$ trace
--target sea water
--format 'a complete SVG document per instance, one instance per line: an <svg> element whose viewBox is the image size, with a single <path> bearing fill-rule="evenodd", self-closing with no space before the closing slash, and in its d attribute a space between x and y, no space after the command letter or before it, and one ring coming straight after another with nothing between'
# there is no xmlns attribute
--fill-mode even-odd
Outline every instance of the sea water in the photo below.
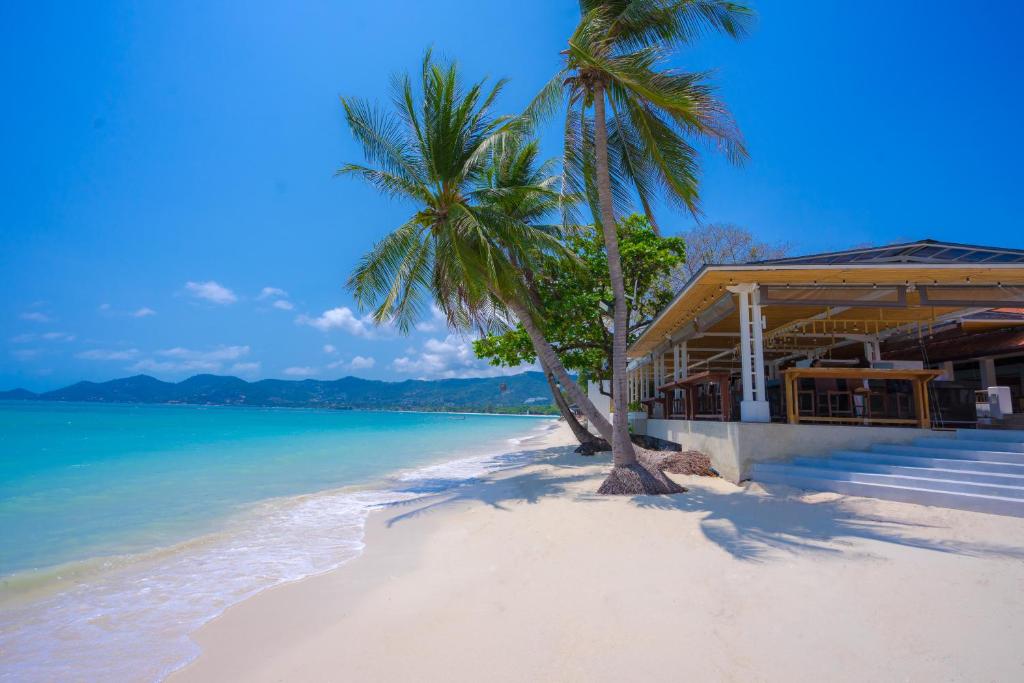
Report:
<svg viewBox="0 0 1024 683"><path fill-rule="evenodd" d="M0 402L0 676L20 680L157 680L198 654L188 634L229 606L267 587L333 569L361 552L365 518L371 509L440 491L490 471L524 464L533 455L518 443L554 425L550 418L445 414L210 407Z"/></svg>

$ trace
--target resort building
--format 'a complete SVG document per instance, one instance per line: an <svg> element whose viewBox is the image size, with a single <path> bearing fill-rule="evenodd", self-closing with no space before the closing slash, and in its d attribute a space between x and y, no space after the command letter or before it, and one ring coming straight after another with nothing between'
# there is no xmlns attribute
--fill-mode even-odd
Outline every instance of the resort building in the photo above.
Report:
<svg viewBox="0 0 1024 683"><path fill-rule="evenodd" d="M1024 427L1014 416L1024 411L1024 251L928 241L731 265L704 266L630 347L628 382L633 430L708 453L723 476L734 481L775 475L770 467L753 468L758 463L824 456L833 451L871 452L871 447L946 448L949 456L965 441L1017 438L1012 431L996 432L991 428Z"/></svg>

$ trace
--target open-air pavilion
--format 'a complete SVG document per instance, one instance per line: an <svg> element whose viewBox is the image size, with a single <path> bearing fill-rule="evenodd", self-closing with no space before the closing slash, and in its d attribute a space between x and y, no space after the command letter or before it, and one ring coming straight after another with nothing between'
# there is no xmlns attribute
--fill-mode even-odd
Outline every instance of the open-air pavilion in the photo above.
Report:
<svg viewBox="0 0 1024 683"><path fill-rule="evenodd" d="M909 442L928 430L937 438L952 437L951 427L1000 426L1010 418L997 412L1020 411L1024 398L1024 251L1019 250L926 241L740 264L704 266L628 349L630 402L643 408L632 413L634 430L708 452L723 475L735 481L748 477L751 464L876 442ZM991 419L977 413L976 390L1001 385L1008 396Z"/></svg>

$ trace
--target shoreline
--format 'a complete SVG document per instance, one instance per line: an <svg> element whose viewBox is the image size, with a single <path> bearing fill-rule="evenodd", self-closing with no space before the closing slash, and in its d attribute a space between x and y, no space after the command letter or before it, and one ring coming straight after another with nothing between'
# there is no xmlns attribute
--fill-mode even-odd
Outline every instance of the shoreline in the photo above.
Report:
<svg viewBox="0 0 1024 683"><path fill-rule="evenodd" d="M23 569L0 576L0 608L22 601L23 589L11 585L38 583L43 577L61 575L60 583L71 585L81 578L82 569L97 574L117 570L102 565L118 566L170 555L189 547L203 543L205 539L223 535L227 530L222 529L186 538L168 545L156 546L140 552L91 556L32 569ZM485 449L477 448L458 453L453 457L449 454L427 463L407 468L403 468L353 484L289 495L271 497L247 504L247 508L279 504L310 497L384 490L403 485L408 477L414 477L418 471L432 469L454 463L495 458L530 446L532 441L545 439L547 432L563 425L557 416L509 415L509 417L529 417L550 419L553 424L539 434L532 433L540 431L537 427L519 437L511 437L504 446ZM431 411L365 411L370 412L447 414ZM496 415L487 413L450 413L452 414L490 417ZM249 510L244 509L232 515L229 519L244 517ZM44 587L44 596L54 592ZM160 404L117 404L122 405L164 405ZM89 404L94 402L66 402Z"/></svg>
<svg viewBox="0 0 1024 683"><path fill-rule="evenodd" d="M359 556L365 547L365 520L377 506L426 497L485 474L493 468L515 467L533 456L531 450L568 428L549 417L550 422L524 426L523 434L504 441L485 444L349 486L259 501L233 516L218 531L140 554L93 558L14 576L27 586L24 593L6 592L0 629L0 647L7 661L0 671L30 679L88 675L72 652L48 651L43 638L22 630L38 623L54 634L64 631L64 637L85 634L98 614L128 635L140 622L145 623L139 646L160 645L148 639L163 631L164 646L152 654L151 675L144 675L139 661L120 669L106 669L107 675L131 680L154 677L160 679L190 662L198 654L189 634L233 605L280 585L328 572ZM134 586L154 592L155 604L140 603ZM193 615L188 603L197 601L210 606ZM246 568L246 575L225 572L233 564ZM104 655L102 650L94 654L102 668ZM46 628L47 619L63 619ZM218 573L212 574L211 560L215 560Z"/></svg>
<svg viewBox="0 0 1024 683"><path fill-rule="evenodd" d="M606 454L583 459L566 448L553 448L532 464L491 474L456 489L374 510L367 519L363 554L335 570L270 589L235 605L194 633L201 655L167 679L174 682L314 680L419 681L634 680L680 670L696 680L992 680L1014 678L1024 667L1018 644L1024 632L1024 519L866 499L736 486L723 480L671 475L691 491L672 497L609 497L594 494L610 463Z"/></svg>

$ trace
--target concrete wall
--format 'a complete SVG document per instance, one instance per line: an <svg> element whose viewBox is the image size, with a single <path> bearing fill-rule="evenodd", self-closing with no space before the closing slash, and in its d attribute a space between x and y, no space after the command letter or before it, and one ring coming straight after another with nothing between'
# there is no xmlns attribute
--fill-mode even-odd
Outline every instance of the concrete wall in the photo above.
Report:
<svg viewBox="0 0 1024 683"><path fill-rule="evenodd" d="M681 444L683 450L696 450L708 454L716 470L725 478L735 483L747 478L752 462L785 461L797 456L810 457L825 457L833 450L852 449L866 449L874 443L906 443L921 437L953 438L953 432L907 428L846 425L791 425L787 424L672 420L648 420L645 431L648 435Z"/></svg>
<svg viewBox="0 0 1024 683"><path fill-rule="evenodd" d="M598 410L603 414L606 419L611 420L611 401L610 397L602 393L599 388L599 384L603 384L606 391L610 391L610 382L604 380L588 381L587 393L588 397Z"/></svg>

